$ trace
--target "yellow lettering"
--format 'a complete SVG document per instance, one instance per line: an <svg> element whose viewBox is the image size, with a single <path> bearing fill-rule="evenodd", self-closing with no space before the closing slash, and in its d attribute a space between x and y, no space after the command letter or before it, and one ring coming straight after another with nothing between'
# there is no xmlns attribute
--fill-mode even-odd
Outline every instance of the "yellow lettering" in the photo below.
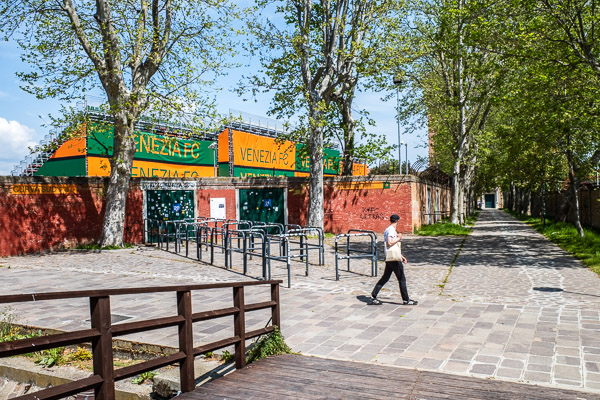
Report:
<svg viewBox="0 0 600 400"><path fill-rule="evenodd" d="M152 137L152 142L151 153L155 154L159 154L159 147L158 149L159 144L157 142L157 138L153 136Z"/></svg>
<svg viewBox="0 0 600 400"><path fill-rule="evenodd" d="M150 138L146 135L141 135L140 138L140 147L139 152L142 153L142 152L149 153L151 152L150 147Z"/></svg>
<svg viewBox="0 0 600 400"><path fill-rule="evenodd" d="M176 152L181 159L181 154L179 145L176 141L174 144L172 155L174 155Z"/></svg>
<svg viewBox="0 0 600 400"><path fill-rule="evenodd" d="M197 143L193 143L191 150L192 157L196 159L197 158L199 157L199 154L194 155L194 148L197 148L199 151L199 145Z"/></svg>
<svg viewBox="0 0 600 400"><path fill-rule="evenodd" d="M163 145L160 152L160 155L168 156L170 154L165 153L164 151L167 144L167 141L165 140L163 140Z"/></svg>
<svg viewBox="0 0 600 400"><path fill-rule="evenodd" d="M184 158L187 158L187 154L190 150L189 149L190 145L189 143L185 143L184 146Z"/></svg>

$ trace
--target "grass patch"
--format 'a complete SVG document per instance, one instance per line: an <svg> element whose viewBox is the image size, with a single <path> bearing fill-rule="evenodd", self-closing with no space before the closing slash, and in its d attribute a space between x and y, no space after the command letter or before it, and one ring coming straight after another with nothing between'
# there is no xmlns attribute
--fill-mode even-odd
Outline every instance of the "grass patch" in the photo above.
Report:
<svg viewBox="0 0 600 400"><path fill-rule="evenodd" d="M505 210L515 217L524 222L566 251L573 255L591 270L600 275L600 230L593 228L584 228L585 235L582 239L573 225L569 223L559 222L546 218L546 225L542 223L541 218L522 215Z"/></svg>
<svg viewBox="0 0 600 400"><path fill-rule="evenodd" d="M148 372L144 372L137 376L132 379L132 383L139 385L143 384L146 380L153 380L154 377L158 375L158 373L153 371L146 371Z"/></svg>
<svg viewBox="0 0 600 400"><path fill-rule="evenodd" d="M261 337L249 351L246 361L249 364L260 359L273 355L292 353L291 350L285 342L280 330L275 326L273 332L266 336Z"/></svg>
<svg viewBox="0 0 600 400"><path fill-rule="evenodd" d="M422 236L468 236L472 232L472 228L477 220L479 212L474 212L471 216L467 217L464 226L450 223L446 217L441 221L431 225L423 225L419 228L415 230L414 234Z"/></svg>
<svg viewBox="0 0 600 400"><path fill-rule="evenodd" d="M6 307L0 310L0 343L3 342L18 340L32 338L42 336L42 332L39 330L30 330L22 328L16 324L17 316L11 307Z"/></svg>
<svg viewBox="0 0 600 400"><path fill-rule="evenodd" d="M430 225L423 225L415 231L414 235L427 236L468 236L472 232L472 228L468 227L464 227L458 224L454 224L447 222L443 221Z"/></svg>

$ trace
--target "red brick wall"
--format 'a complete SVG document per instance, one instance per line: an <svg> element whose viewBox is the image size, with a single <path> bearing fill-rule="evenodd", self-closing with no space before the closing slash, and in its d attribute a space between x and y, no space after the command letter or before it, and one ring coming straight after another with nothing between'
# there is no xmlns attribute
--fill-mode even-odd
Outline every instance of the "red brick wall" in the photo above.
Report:
<svg viewBox="0 0 600 400"><path fill-rule="evenodd" d="M210 198L225 198L226 210L226 219L236 219L236 208L237 206L236 201L235 188L212 189L206 188L201 188L196 191L197 201L197 215L200 217L210 217Z"/></svg>
<svg viewBox="0 0 600 400"><path fill-rule="evenodd" d="M133 183L130 188L127 198L125 223L124 230L124 241L131 244L142 243L144 239L143 234L144 223L143 218L143 191L139 189L139 186Z"/></svg>
<svg viewBox="0 0 600 400"><path fill-rule="evenodd" d="M391 214L398 214L401 218L398 226L403 233L412 233L413 225L411 201L411 182L390 183L390 189L374 189L342 190L336 189L335 182L327 182L324 193L325 200L324 211L324 228L326 232L337 233L345 233L350 229L360 229L371 230L381 234L389 224L389 218ZM288 194L288 208L289 222L305 225L308 211L308 192L307 185L291 185Z"/></svg>
<svg viewBox="0 0 600 400"><path fill-rule="evenodd" d="M24 178L0 177L0 256L33 253L99 241L103 211L103 188L105 181L101 178L69 178L35 177ZM379 236L389 224L389 216L396 212L401 218L399 225L402 232L409 233L423 222L423 185L431 185L414 178L398 177L354 177L351 182L371 183L384 181L390 184L388 189L339 190L339 182L345 182L345 178L325 178L324 228L326 232L344 233L351 229L363 229L375 231ZM203 178L197 180L197 216L210 216L210 198L226 198L226 217L236 219L236 188L288 187L288 223L306 225L308 209L308 191L306 178L272 178L247 179L237 178ZM139 189L140 180L134 179L128 195L124 240L129 243L140 243L143 239L143 192ZM38 195L11 195L11 186L16 183L21 184L47 183L56 184L76 184L78 189L76 194ZM440 188L447 198L448 188Z"/></svg>
<svg viewBox="0 0 600 400"><path fill-rule="evenodd" d="M102 187L104 181L67 178L40 178L36 177L16 180L4 178L0 184L0 256L8 256L33 253L97 242L100 237L103 213ZM142 238L142 191L133 187L128 196L124 240L129 243L140 243ZM76 184L78 193L70 194L42 194L12 195L11 188L13 183L26 184Z"/></svg>

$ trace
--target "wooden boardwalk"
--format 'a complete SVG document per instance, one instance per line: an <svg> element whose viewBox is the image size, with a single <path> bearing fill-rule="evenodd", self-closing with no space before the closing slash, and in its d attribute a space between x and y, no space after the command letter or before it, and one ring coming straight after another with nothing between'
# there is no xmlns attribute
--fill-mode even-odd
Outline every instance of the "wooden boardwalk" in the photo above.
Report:
<svg viewBox="0 0 600 400"><path fill-rule="evenodd" d="M486 379L482 379L409 369L317 358L298 355L283 355L262 360L199 387L195 391L180 395L177 400L208 399L276 399L288 398L303 399L454 399L497 399L582 400L600 399L600 394L596 394Z"/></svg>

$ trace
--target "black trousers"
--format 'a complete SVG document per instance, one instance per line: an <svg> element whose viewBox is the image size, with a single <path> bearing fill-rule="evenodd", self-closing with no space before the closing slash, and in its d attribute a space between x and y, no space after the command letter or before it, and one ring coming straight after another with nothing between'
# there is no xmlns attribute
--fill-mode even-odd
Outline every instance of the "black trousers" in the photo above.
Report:
<svg viewBox="0 0 600 400"><path fill-rule="evenodd" d="M408 301L409 299L406 282L406 278L404 272L403 263L399 261L386 262L384 273L381 278L377 283L375 287L372 292L372 297L376 298L379 292L384 285L388 282L393 272L396 276L399 283L400 291L403 301Z"/></svg>

